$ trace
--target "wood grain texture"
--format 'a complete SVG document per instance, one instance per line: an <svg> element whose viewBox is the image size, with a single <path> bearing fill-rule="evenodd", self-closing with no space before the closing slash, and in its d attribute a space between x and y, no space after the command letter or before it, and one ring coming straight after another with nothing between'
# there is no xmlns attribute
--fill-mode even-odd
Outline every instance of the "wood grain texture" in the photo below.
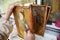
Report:
<svg viewBox="0 0 60 40"><path fill-rule="evenodd" d="M24 25L25 24L27 24L31 32L39 35L44 36L44 32L46 27L46 22L47 22L50 11L49 7L44 5L40 5L42 6L38 5L34 4L34 5L29 6L31 7L23 7L17 6L14 10L14 16L17 28L18 32L20 37L24 38L24 32L26 29ZM21 22L20 18L20 14L19 16L20 12L23 14L23 18L24 18ZM23 20L23 25L22 23ZM22 10L23 8L23 12ZM22 25L24 26L21 26Z"/></svg>

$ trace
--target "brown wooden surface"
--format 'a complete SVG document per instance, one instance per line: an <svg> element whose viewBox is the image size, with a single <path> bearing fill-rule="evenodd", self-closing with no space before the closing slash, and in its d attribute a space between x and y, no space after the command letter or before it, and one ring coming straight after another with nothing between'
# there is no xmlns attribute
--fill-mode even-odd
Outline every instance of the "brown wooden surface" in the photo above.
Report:
<svg viewBox="0 0 60 40"><path fill-rule="evenodd" d="M24 30L27 30L22 26L20 26L25 24L21 24L22 21L20 21L20 19L19 19L19 14L21 12L21 9L23 9L24 21L26 22L30 30L32 33L35 33L42 36L44 35L44 32L46 27L46 22L47 22L48 16L49 14L47 15L47 9L48 9L48 6L45 6L45 5L41 6L40 5L31 5L30 7L27 8L27 7L20 7L20 6L18 6L14 9L14 18L15 18L16 26L17 26L18 33L20 37L24 38ZM36 10L38 13L36 13L37 15L35 15L34 10ZM40 23L42 21L42 23ZM34 7L36 7L34 8ZM40 8L42 8L40 9ZM33 9L35 9L33 10ZM38 17L36 18L36 17ZM39 7L39 8L38 7ZM49 11L50 12L50 11Z"/></svg>
<svg viewBox="0 0 60 40"><path fill-rule="evenodd" d="M18 13L20 12L20 8L22 7L18 6L14 9L14 16L16 24L17 29L19 36L23 38L24 36L23 37L24 33L22 33L22 31L20 27L19 20L18 22L19 18L18 15L19 17Z"/></svg>
<svg viewBox="0 0 60 40"><path fill-rule="evenodd" d="M42 36L44 35L45 27L46 26L46 22L47 22L50 11L50 7L43 5L40 6L40 5L32 5L30 10L32 14L32 24L31 24L32 26L30 26L30 29L33 32ZM35 12L34 14L33 7L38 13ZM39 22L41 22L43 20L43 22L41 23L42 25L39 24ZM35 13L37 14L37 16L34 16L35 15ZM38 17L38 19L36 20L36 17ZM34 7L36 7L36 9ZM40 7L38 8L38 7ZM40 8L40 9L39 9ZM49 9L48 8L49 8ZM36 22L37 21L37 22Z"/></svg>

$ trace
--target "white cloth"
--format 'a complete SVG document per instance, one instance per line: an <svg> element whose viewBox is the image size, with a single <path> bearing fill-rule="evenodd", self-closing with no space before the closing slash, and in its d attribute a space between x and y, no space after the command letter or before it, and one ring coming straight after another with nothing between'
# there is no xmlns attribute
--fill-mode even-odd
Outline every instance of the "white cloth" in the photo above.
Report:
<svg viewBox="0 0 60 40"><path fill-rule="evenodd" d="M6 19L2 17L1 19L0 17L0 34L3 40L2 34L5 38L6 36L6 40L7 39L9 35L12 31L13 30L13 26L12 25L9 21L5 20Z"/></svg>

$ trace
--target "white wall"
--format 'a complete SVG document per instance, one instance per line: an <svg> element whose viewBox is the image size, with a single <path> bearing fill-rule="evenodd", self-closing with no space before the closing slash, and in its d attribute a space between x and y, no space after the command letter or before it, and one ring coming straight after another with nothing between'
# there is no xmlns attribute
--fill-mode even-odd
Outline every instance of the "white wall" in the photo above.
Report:
<svg viewBox="0 0 60 40"><path fill-rule="evenodd" d="M37 4L40 5L41 5L41 0L37 0Z"/></svg>

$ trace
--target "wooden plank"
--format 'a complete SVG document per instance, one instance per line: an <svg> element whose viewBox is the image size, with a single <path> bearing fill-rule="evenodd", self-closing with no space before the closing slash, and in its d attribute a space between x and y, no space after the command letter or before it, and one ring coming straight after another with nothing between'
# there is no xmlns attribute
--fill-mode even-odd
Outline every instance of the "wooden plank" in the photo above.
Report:
<svg viewBox="0 0 60 40"><path fill-rule="evenodd" d="M20 37L24 38L24 31L25 31L29 28L31 32L39 35L44 36L44 32L46 27L46 23L48 18L48 16L50 12L50 9L49 11L48 8L48 6L42 5L41 6L39 5L34 4L29 7L27 7L23 6L25 7L21 6L17 6L14 10L14 16L17 28L17 30L19 34ZM27 24L28 28L26 28L26 26ZM47 9L48 10L48 11L47 13ZM26 25L25 26L25 24L26 24Z"/></svg>

